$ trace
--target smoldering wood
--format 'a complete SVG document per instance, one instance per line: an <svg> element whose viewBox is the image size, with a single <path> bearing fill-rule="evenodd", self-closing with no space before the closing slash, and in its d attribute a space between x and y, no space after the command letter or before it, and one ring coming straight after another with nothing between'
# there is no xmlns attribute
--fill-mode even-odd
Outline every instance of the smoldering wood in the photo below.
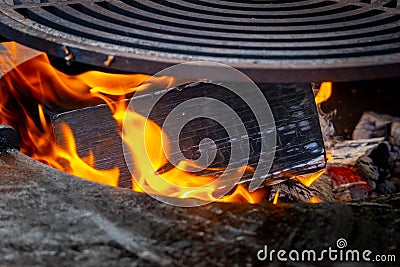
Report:
<svg viewBox="0 0 400 267"><path fill-rule="evenodd" d="M344 181L337 181L338 185L334 186L334 190L337 199L341 200L350 199L360 199L368 197L370 195L395 193L400 191L400 182L396 175L394 161L395 153L394 148L397 147L391 145L387 138L380 137L376 138L355 140L348 140L335 143L331 152L332 159L328 164L328 175L334 178L335 167L342 167L348 169L347 177L343 177ZM354 181L354 179L348 176L360 176L359 180Z"/></svg>
<svg viewBox="0 0 400 267"><path fill-rule="evenodd" d="M400 122L394 122L391 124L390 139L390 143L396 146L400 146Z"/></svg>
<svg viewBox="0 0 400 267"><path fill-rule="evenodd" d="M392 166L393 173L397 175L400 174L400 159L399 153L400 149L400 118L384 114L375 113L375 112L368 111L363 113L353 133L353 139L364 138L383 138L388 142L390 153L390 163Z"/></svg>
<svg viewBox="0 0 400 267"><path fill-rule="evenodd" d="M283 84L260 84L259 87L267 100L272 111L275 121L275 128L272 123L266 126L277 132L277 144L274 161L269 172L271 176L278 176L283 171L295 174L314 172L325 167L325 151L312 91L309 84ZM129 187L131 183L131 177L126 166L122 150L122 141L118 134L118 128L111 115L109 108L105 105L101 105L57 114L52 116L56 138L62 144L62 135L60 131L60 123L66 123L71 127L76 140L78 153L83 157L88 155L91 149L94 155L96 168L103 169L111 168L117 166L121 171L119 186ZM241 164L265 169L268 164L263 162L258 162L261 150L260 145L260 132L255 116L246 104L234 94L221 86L209 83L198 83L169 89L168 93L161 99L152 111L149 118L162 126L166 117L178 104L197 97L208 97L220 100L232 107L239 116L246 128L250 142L250 154L248 158L243 158ZM225 129L217 122L208 119L197 119L190 122L185 126L180 134L179 145L183 154L190 159L196 159L199 155L199 144L202 139L207 138L214 140L217 147L217 155L211 167L226 167L230 158L231 142ZM142 105L152 104L152 97L160 92L145 92L140 98ZM176 120L186 119L177 115ZM204 101L204 108L207 108L207 101ZM140 107L136 112L141 113Z"/></svg>
<svg viewBox="0 0 400 267"><path fill-rule="evenodd" d="M369 187L367 180L364 176L361 169L358 167L359 159L365 157L368 152L378 147L384 140L383 138L377 138L373 139L348 140L335 143L330 151L331 155L331 160L328 162L326 174L330 178L333 183L333 190L334 198L338 201L358 200L367 198L370 191L374 189L370 185Z"/></svg>
<svg viewBox="0 0 400 267"><path fill-rule="evenodd" d="M333 189L333 185L332 181L330 177L324 174L311 184L309 188L312 190L313 196L317 197L321 202L332 202L336 201Z"/></svg>
<svg viewBox="0 0 400 267"><path fill-rule="evenodd" d="M328 152L331 154L332 159L329 163L329 165L356 165L357 161L360 157L364 155L370 150L376 147L383 142L384 142L384 138L381 137L377 138L366 139L350 140L342 141L334 143L332 150Z"/></svg>
<svg viewBox="0 0 400 267"><path fill-rule="evenodd" d="M347 161L356 166L362 173L371 188L382 194L388 194L400 191L400 182L398 178L400 174L400 134L400 118L384 114L380 114L375 112L368 111L363 113L353 133L353 138L365 138L376 137L371 139L354 140L343 143L345 148L350 142L354 144L358 143L361 148L356 150L349 148L348 151L352 151L352 159L347 159ZM344 162L342 158L335 161L340 164ZM369 151L364 151L367 146Z"/></svg>
<svg viewBox="0 0 400 267"><path fill-rule="evenodd" d="M10 266L43 265L69 266L74 265L101 266L264 266L268 263L258 261L256 253L266 245L271 249L312 249L320 251L330 246L335 249L337 239L344 238L348 241L348 248L361 250L368 249L375 254L393 254L399 257L400 235L398 220L400 213L400 195L396 194L360 202L309 204L286 204L282 205L260 204L256 205L227 203L213 203L206 206L194 208L180 208L161 203L146 195L122 188L113 188L80 179L53 169L34 160L17 151L0 152L0 190L0 256L2 264ZM375 263L353 262L351 266L380 266ZM327 266L343 266L343 262L327 262ZM304 263L295 263L290 266L304 266Z"/></svg>
<svg viewBox="0 0 400 267"><path fill-rule="evenodd" d="M340 82L334 82L332 93L331 97L321 105L324 111L329 113L335 110L336 114L332 121L335 126L336 136L342 136L346 139L352 139L352 134L362 115L366 111L374 111L375 113L388 114L394 116L400 117L399 100L400 96L400 92L398 89L400 85L400 78L395 79L373 80L366 80L352 83ZM362 137L357 137L358 139Z"/></svg>
<svg viewBox="0 0 400 267"><path fill-rule="evenodd" d="M335 201L333 187L331 178L325 175L322 175L313 183L308 187L305 186L295 179L289 179L281 183L270 186L271 190L267 197L268 202L273 203L273 200L278 189L279 189L278 200L279 203L310 203L310 199L313 197L317 197L320 202L330 202Z"/></svg>
<svg viewBox="0 0 400 267"><path fill-rule="evenodd" d="M364 155L358 158L356 165L360 169L364 176L368 181L372 181L375 183L380 183L384 181L389 179L391 175L390 171L389 152L389 144L385 144L385 142L382 142L372 149L370 150Z"/></svg>
<svg viewBox="0 0 400 267"><path fill-rule="evenodd" d="M391 129L390 134L389 141L392 146L391 145L390 154L391 166L393 174L397 176L398 177L400 177L400 122L393 122L391 125Z"/></svg>

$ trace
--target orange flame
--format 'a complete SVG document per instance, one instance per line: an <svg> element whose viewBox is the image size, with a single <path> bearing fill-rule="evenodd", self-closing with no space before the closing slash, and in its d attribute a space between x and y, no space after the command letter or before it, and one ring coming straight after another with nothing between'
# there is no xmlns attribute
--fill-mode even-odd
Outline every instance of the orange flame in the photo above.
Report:
<svg viewBox="0 0 400 267"><path fill-rule="evenodd" d="M327 152L326 155L327 162L331 162L333 160L333 156L332 153ZM333 152L333 149L332 150Z"/></svg>
<svg viewBox="0 0 400 267"><path fill-rule="evenodd" d="M314 196L310 198L310 203L315 204L316 203L320 203L321 202L318 197Z"/></svg>
<svg viewBox="0 0 400 267"><path fill-rule="evenodd" d="M232 194L221 198L216 198L214 194L219 188L212 184L217 178L214 176L200 176L192 174L192 170L198 167L192 161L188 160L181 161L177 166L162 174L158 174L157 170L167 163L167 158L166 156L169 152L169 142L168 137L156 123L132 111L126 113L124 128L125 132L130 134L124 136L123 139L131 153L133 160L135 172L133 173L134 188L140 188L139 191L144 191L152 194L165 195L180 198L188 198L193 197L207 201L234 202L238 202L257 203L262 201L264 196L264 190L258 190L251 193L242 185L238 185ZM243 170L238 170L237 173L241 174ZM249 169L248 166L243 168ZM130 137L135 136L135 138Z"/></svg>
<svg viewBox="0 0 400 267"><path fill-rule="evenodd" d="M318 105L326 101L330 98L332 91L332 83L330 82L322 82L318 91L315 97L315 101L317 105Z"/></svg>
<svg viewBox="0 0 400 267"><path fill-rule="evenodd" d="M67 75L52 67L46 55L42 53L28 61L14 67L12 71L8 72L1 81L0 106L0 123L8 124L19 130L21 137L21 151L34 158L55 168L85 179L117 187L119 176L119 169L115 167L109 170L99 170L95 168L95 162L92 152L85 158L80 157L76 150L76 145L72 131L66 124L62 125L63 146L56 143L52 127L47 121L42 108L68 110L104 103L108 104L114 118L120 126L126 116L128 130L140 133L134 138L124 138L127 146L131 151L135 168L132 188L136 191L150 190L152 193L183 198L195 197L206 200L212 200L226 202L236 202L257 203L262 201L265 194L264 190L258 190L251 193L242 185L236 186L233 193L221 198L215 198L214 194L219 188L210 185L218 177L212 175L206 176L198 176L186 170L194 167L191 161L183 161L176 167L162 174L157 174L156 170L167 162L165 155L168 151L168 138L158 125L133 111L126 112L126 105L124 101L118 101L129 97L135 91L144 90L153 85L146 82L150 76L138 74L131 75L113 74L91 71L76 75ZM175 80L170 77L154 77L150 80L162 88L168 88ZM11 52L18 52L18 47L14 42L2 44ZM14 64L5 56L0 58L0 63ZM182 190L175 191L171 184L181 186ZM246 172L252 169L244 166ZM236 171L240 174L244 169ZM145 129L146 135L141 134ZM202 188L199 193L198 187Z"/></svg>
<svg viewBox="0 0 400 267"><path fill-rule="evenodd" d="M308 187L321 176L321 175L325 173L325 169L322 170L317 172L309 174L301 175L294 176L294 178L300 182L304 185Z"/></svg>

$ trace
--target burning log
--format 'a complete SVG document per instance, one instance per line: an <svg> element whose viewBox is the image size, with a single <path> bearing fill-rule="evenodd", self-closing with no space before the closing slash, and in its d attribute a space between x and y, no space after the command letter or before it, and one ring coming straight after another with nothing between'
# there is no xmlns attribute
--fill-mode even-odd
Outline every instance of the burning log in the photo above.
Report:
<svg viewBox="0 0 400 267"><path fill-rule="evenodd" d="M385 142L376 149L370 152L367 158L360 159L360 165L364 171L364 174L368 179L373 181L371 185L374 189L376 187L378 192L382 194L388 194L400 191L400 181L398 178L400 171L400 118L371 112L365 112L362 116L352 136L357 137L361 135L370 136L375 136L385 138ZM374 168L365 168L365 166L371 166L371 164L377 166Z"/></svg>
<svg viewBox="0 0 400 267"><path fill-rule="evenodd" d="M289 172L293 175L314 172L324 167L324 148L310 84L262 84L261 89L269 103L275 118L275 124L278 136L275 159L270 172L273 177L281 176L281 172ZM117 166L120 170L119 186L130 187L131 181L131 176L126 165L122 148L122 141L118 133L119 129L107 104L95 106L52 115L52 119L55 129L55 135L58 142L62 144L63 134L60 125L66 124L71 128L77 145L77 151L81 157L87 157L92 150L96 168L107 169ZM183 102L196 97L210 97L222 100L232 106L240 117L248 132L251 148L249 159L243 158L241 164L256 167L258 163L263 168L262 162L258 162L260 155L260 133L253 114L244 103L218 85L206 83L198 83L169 89L168 96L160 101L149 117L159 125L163 125L166 117L174 107ZM230 158L231 141L219 124L209 120L199 120L188 123L180 134L179 145L187 159L195 159L201 154L199 144L202 139L209 138L215 141L218 151L211 167L217 168L226 166ZM160 92L156 91L137 96L144 105ZM179 116L174 120L181 120L184 118ZM206 100L203 108L208 108ZM169 170L167 165L164 172ZM274 127L272 123L269 127Z"/></svg>
<svg viewBox="0 0 400 267"><path fill-rule="evenodd" d="M390 158L390 166L394 175L400 175L400 118L387 115L380 114L372 112L365 112L357 125L353 134L353 138L362 137L382 137L386 138L387 142L385 143L389 146Z"/></svg>
<svg viewBox="0 0 400 267"><path fill-rule="evenodd" d="M342 200L363 199L369 196L372 191L376 189L376 183L382 183L389 178L389 155L387 146L382 137L373 139L349 140L336 143L333 147L332 154L332 159L328 166L327 175L332 178L337 199Z"/></svg>
<svg viewBox="0 0 400 267"><path fill-rule="evenodd" d="M106 104L58 114L52 116L52 120L54 124L54 132L57 142L62 145L65 145L64 135L62 131L62 123L66 123L72 130L77 147L77 151L81 157L88 157L91 152L95 160L95 168L101 170L107 170L115 167L119 167L120 173L120 178L118 184L121 187L131 188L132 184L130 177L132 177L124 161L124 154L122 148L122 140L118 132L119 128L117 122L113 119L112 114Z"/></svg>
<svg viewBox="0 0 400 267"><path fill-rule="evenodd" d="M347 141L336 143L333 150L332 161L329 165L328 170L329 175L333 177L338 198L343 200L364 198L372 195L381 194L389 194L399 192L400 188L400 182L398 178L398 170L397 168L399 156L398 136L400 118L379 114L372 112L365 112L362 116L353 133L353 138L370 138L368 139L360 139Z"/></svg>
<svg viewBox="0 0 400 267"><path fill-rule="evenodd" d="M320 175L318 179L309 186L304 185L293 177L281 183L277 184L271 186L271 192L268 201L272 204L276 196L277 202L282 203L309 203L313 200L316 202L330 202L335 201L333 190L333 186L332 181L330 177L325 175Z"/></svg>

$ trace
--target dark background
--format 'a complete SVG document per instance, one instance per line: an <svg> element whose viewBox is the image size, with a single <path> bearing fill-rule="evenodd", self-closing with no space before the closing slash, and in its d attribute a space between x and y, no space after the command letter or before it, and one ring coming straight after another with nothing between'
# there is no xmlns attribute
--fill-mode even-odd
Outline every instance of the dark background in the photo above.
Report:
<svg viewBox="0 0 400 267"><path fill-rule="evenodd" d="M341 136L347 139L351 139L351 135L363 112L366 111L373 111L378 113L387 114L400 117L400 78L377 80L354 82L341 82L333 83L332 95L328 101L322 104L321 107L324 112L329 112L336 109L336 115L333 120L336 132L336 136Z"/></svg>

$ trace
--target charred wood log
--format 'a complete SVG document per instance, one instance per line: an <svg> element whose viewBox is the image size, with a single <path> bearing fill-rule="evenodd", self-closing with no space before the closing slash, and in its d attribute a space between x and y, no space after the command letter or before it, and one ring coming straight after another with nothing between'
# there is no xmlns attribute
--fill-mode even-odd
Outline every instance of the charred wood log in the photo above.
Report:
<svg viewBox="0 0 400 267"><path fill-rule="evenodd" d="M358 139L365 139L381 137L386 137L390 135L391 131L391 127L392 123L399 123L400 119L392 116L381 114L369 111L363 113L360 120L356 126L353 132L353 139L357 140Z"/></svg>
<svg viewBox="0 0 400 267"><path fill-rule="evenodd" d="M388 142L390 155L390 162L393 175L400 175L400 118L387 115L370 112L364 112L353 134L353 139L362 138L381 137L385 138Z"/></svg>
<svg viewBox="0 0 400 267"><path fill-rule="evenodd" d="M330 176L322 175L308 187L304 185L296 179L288 177L288 179L280 183L266 186L270 189L267 199L268 202L273 203L276 194L278 194L277 199L278 203L309 203L313 198L320 202L329 202L336 201L333 189L333 184Z"/></svg>
<svg viewBox="0 0 400 267"><path fill-rule="evenodd" d="M277 132L275 159L269 172L272 177L279 176L282 171L290 171L293 175L314 172L325 167L325 151L312 91L310 84L285 84L263 84L259 86L268 102L275 120L275 125L270 121L266 128ZM85 158L91 149L94 155L96 168L106 169L117 166L121 171L119 186L130 187L130 176L123 157L122 142L118 134L118 128L107 105L96 106L52 115L56 138L62 143L62 134L60 130L60 125L65 122L72 130L76 140L78 153ZM247 131L250 144L250 153L248 158L242 158L242 164L260 168L267 168L268 162L259 162L261 150L260 129L252 110L238 96L221 86L209 83L196 83L189 86L172 88L157 104L150 115L151 119L161 126L169 113L179 104L197 97L208 97L222 101L231 107L240 118ZM208 137L215 142L217 154L210 167L226 167L230 159L232 141L219 123L209 119L190 121L179 134L179 145L183 154L189 159L197 159L200 153L199 142ZM142 104L151 103L153 96L160 92L147 92L139 97ZM207 108L208 102L204 101L203 107ZM176 115L178 121L185 118ZM141 113L140 107L135 112Z"/></svg>
<svg viewBox="0 0 400 267"><path fill-rule="evenodd" d="M364 112L353 134L353 138L379 137L384 138L385 142L384 142L374 149L371 149L368 153L357 160L357 165L367 179L371 187L377 190L381 194L387 194L400 191L400 180L398 179L400 174L400 118L373 112Z"/></svg>
<svg viewBox="0 0 400 267"><path fill-rule="evenodd" d="M0 182L0 256L2 264L14 266L33 265L150 266L215 266L219 265L264 266L269 263L257 260L257 252L267 245L269 249L301 250L310 249L321 251L330 247L336 249L336 242L340 237L347 240L348 248L361 250L368 249L375 254L392 254L399 258L400 235L398 220L400 216L400 194L356 202L312 204L259 205L215 203L196 208L180 208L160 203L149 196L122 188L113 188L79 179L46 166L14 150L0 153L0 171L2 178ZM380 266L373 262L352 262L351 266ZM328 259L325 266L343 266L343 262L333 262ZM304 266L304 262L293 262L290 266ZM274 265L281 265L275 257Z"/></svg>
<svg viewBox="0 0 400 267"><path fill-rule="evenodd" d="M376 196L376 194L387 194L399 192L399 183L397 178L393 176L393 171L391 167L392 160L390 154L391 144L383 138L374 138L370 139L352 140L339 142L334 145L332 152L332 161L328 163L328 168L327 175L333 179L335 195L338 200L360 199L370 196Z"/></svg>

